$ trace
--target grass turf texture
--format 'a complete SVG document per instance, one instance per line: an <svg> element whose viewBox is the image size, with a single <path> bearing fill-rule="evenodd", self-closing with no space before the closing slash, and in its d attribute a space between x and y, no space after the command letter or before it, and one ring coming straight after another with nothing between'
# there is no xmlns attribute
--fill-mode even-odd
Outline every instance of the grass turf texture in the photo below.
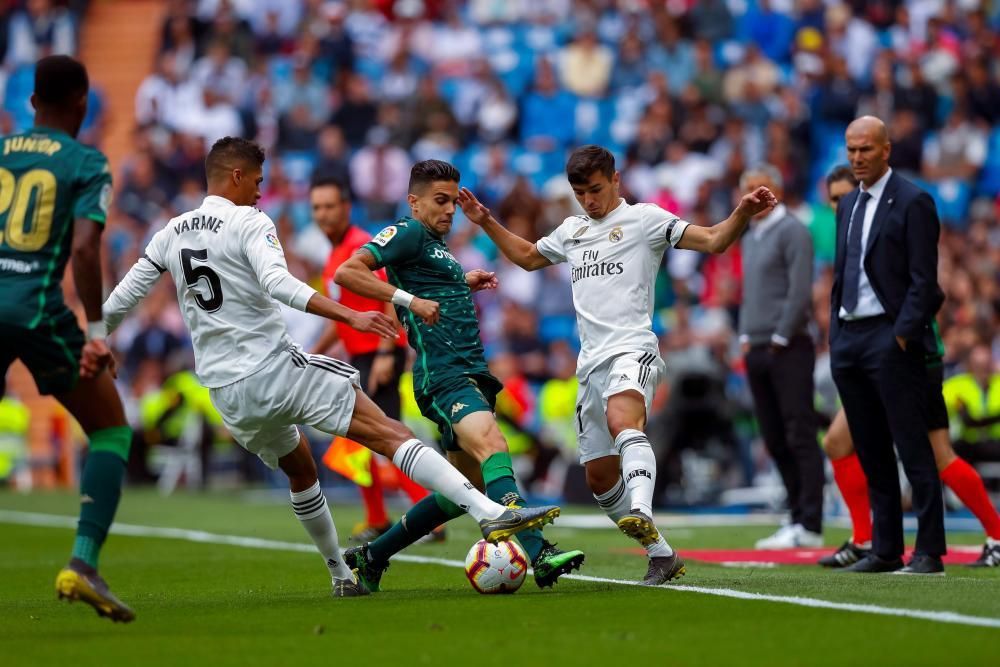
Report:
<svg viewBox="0 0 1000 667"><path fill-rule="evenodd" d="M562 581L551 591L539 591L530 578L515 596L480 596L471 589L460 569L436 565L395 562L383 580L384 592L362 599L334 600L318 554L246 548L169 539L112 535L101 559L101 569L117 593L138 612L131 626L114 625L81 604L57 604L52 581L68 556L73 534L69 529L4 524L0 552L0 641L4 666L61 664L84 665L261 665L359 662L366 664L543 664L554 661L571 665L647 663L670 665L841 665L870 656L880 664L933 665L991 664L1000 649L1000 630L901 618L585 581ZM809 567L735 569L693 562L679 584L1000 618L1000 571L951 567L946 578L847 575ZM181 528L302 543L308 540L285 502L255 502L240 494L178 495L164 499L151 492L127 491L118 518L121 523ZM559 529L558 522L545 535L564 546L583 549L588 555L582 575L637 580L645 572L643 558L621 552L630 545L617 531ZM768 527L679 529L668 537L677 548L744 547L773 530ZM67 494L2 495L0 509L67 515L75 514L76 496ZM410 554L460 560L477 537L474 522L461 518L450 525L448 543L411 548ZM334 515L342 534L360 517L360 508L337 506ZM951 543L978 543L979 534L950 534ZM846 533L830 530L827 543L838 545Z"/></svg>

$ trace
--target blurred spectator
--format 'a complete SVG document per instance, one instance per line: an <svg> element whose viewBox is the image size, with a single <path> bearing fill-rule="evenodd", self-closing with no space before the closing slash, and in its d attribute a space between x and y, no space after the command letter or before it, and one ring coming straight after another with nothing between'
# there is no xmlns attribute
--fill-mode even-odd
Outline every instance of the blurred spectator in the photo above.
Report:
<svg viewBox="0 0 1000 667"><path fill-rule="evenodd" d="M984 133L967 118L964 110L957 106L949 115L945 124L936 135L931 135L926 141L923 158L923 176L931 180L946 183L957 183L974 179L986 159L987 139Z"/></svg>
<svg viewBox="0 0 1000 667"><path fill-rule="evenodd" d="M732 32L732 16L726 2L722 0L701 0L694 3L688 15L693 27L694 33L697 38L707 40L711 42L719 42L731 36Z"/></svg>
<svg viewBox="0 0 1000 667"><path fill-rule="evenodd" d="M566 146L572 138L573 126L568 120L572 118L574 113L574 106L572 98L569 94L560 90L551 64L543 59L538 62L533 91L526 96L523 104L521 133L523 141L532 149L545 152Z"/></svg>
<svg viewBox="0 0 1000 667"><path fill-rule="evenodd" d="M16 11L11 17L7 29L7 48L4 61L7 66L13 67L32 64L44 56L61 54L74 55L76 51L76 31L71 17L65 8L54 6L53 0L25 0L24 9Z"/></svg>
<svg viewBox="0 0 1000 667"><path fill-rule="evenodd" d="M888 128L892 147L892 151L890 155L890 166L895 170L899 170L908 178L919 176L923 165L924 134L920 129L918 117L914 112L907 110L901 110L891 115L892 121Z"/></svg>
<svg viewBox="0 0 1000 667"><path fill-rule="evenodd" d="M247 74L247 67L244 61L232 55L230 47L226 41L219 39L212 41L205 55L195 62L190 73L190 81L204 89L211 89L220 97L231 103L235 103L242 98L246 84Z"/></svg>
<svg viewBox="0 0 1000 667"><path fill-rule="evenodd" d="M695 64L692 46L688 40L682 38L679 26L675 19L664 14L659 17L657 24L657 34L659 43L652 45L648 52L651 67L667 74L669 79L670 89L673 93L678 93L688 84L695 72Z"/></svg>
<svg viewBox="0 0 1000 667"><path fill-rule="evenodd" d="M329 121L341 128L348 143L353 149L362 146L369 131L375 125L377 109L371 98L370 86L365 78L359 75L352 75L346 78L344 99Z"/></svg>
<svg viewBox="0 0 1000 667"><path fill-rule="evenodd" d="M297 57L294 62L291 78L277 82L274 89L275 109L281 115L289 114L297 107L304 108L310 128L316 129L320 126L329 118L330 110L330 92L328 87L312 73L307 60L303 57Z"/></svg>
<svg viewBox="0 0 1000 667"><path fill-rule="evenodd" d="M116 196L116 206L122 214L147 227L155 221L163 219L171 209L168 194L157 181L154 160L149 154L138 154L131 162L131 168L119 186Z"/></svg>
<svg viewBox="0 0 1000 667"><path fill-rule="evenodd" d="M771 0L761 0L756 7L749 8L741 21L740 34L744 41L757 44L765 56L772 61L779 63L789 62L791 54L791 47L795 31L795 22L788 14L773 10Z"/></svg>
<svg viewBox="0 0 1000 667"><path fill-rule="evenodd" d="M333 125L327 125L320 130L317 139L317 160L309 181L334 179L339 183L345 184L347 192L351 192L350 179L349 156L346 142L340 128Z"/></svg>
<svg viewBox="0 0 1000 667"><path fill-rule="evenodd" d="M591 29L584 29L578 33L574 40L560 52L560 78L563 85L569 92L582 97L601 97L607 89L614 62L614 57L611 51L597 41L596 35Z"/></svg>
<svg viewBox="0 0 1000 667"><path fill-rule="evenodd" d="M952 420L952 432L955 437L956 449L961 449L963 458L970 454L973 461L984 458L982 451L975 453L976 445L1000 444L1000 374L996 368L990 348L986 345L976 345L968 355L967 372L953 376L944 383L944 395Z"/></svg>
<svg viewBox="0 0 1000 667"><path fill-rule="evenodd" d="M383 127L374 127L368 132L366 145L355 154L350 163L351 181L354 193L364 205L367 219L371 222L394 220L401 201L406 198L411 163L410 158L404 150L388 143L388 130Z"/></svg>

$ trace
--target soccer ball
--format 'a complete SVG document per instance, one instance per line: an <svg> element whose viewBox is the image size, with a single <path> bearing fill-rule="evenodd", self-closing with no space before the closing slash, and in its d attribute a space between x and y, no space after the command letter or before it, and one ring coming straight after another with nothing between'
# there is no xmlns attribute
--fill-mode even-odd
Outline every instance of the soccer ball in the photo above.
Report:
<svg viewBox="0 0 1000 667"><path fill-rule="evenodd" d="M528 569L528 558L522 547L513 541L505 541L494 544L481 540L471 547L465 560L466 575L475 590L483 594L515 593L524 582Z"/></svg>

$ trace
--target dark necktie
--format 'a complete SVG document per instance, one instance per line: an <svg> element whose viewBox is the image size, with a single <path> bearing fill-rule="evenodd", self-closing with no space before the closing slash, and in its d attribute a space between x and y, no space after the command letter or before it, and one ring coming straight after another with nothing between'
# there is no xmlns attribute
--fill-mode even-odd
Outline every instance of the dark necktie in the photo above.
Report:
<svg viewBox="0 0 1000 667"><path fill-rule="evenodd" d="M860 273L862 269L862 243L864 220L867 202L871 199L871 194L862 191L850 220L849 227L844 272L844 283L842 295L842 305L847 313L853 313L858 303Z"/></svg>

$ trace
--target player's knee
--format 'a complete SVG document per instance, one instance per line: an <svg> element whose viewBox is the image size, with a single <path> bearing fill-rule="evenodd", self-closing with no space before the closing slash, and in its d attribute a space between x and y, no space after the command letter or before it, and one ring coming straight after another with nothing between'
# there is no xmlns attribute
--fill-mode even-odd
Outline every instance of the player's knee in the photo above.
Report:
<svg viewBox="0 0 1000 667"><path fill-rule="evenodd" d="M588 467L586 471L586 478L588 486L592 493L599 495L605 493L615 487L620 477L617 470L613 471L609 469Z"/></svg>
<svg viewBox="0 0 1000 667"><path fill-rule="evenodd" d="M416 437L412 431L402 423L396 420L388 419L384 423L379 435L369 447L375 451L391 459L401 444Z"/></svg>
<svg viewBox="0 0 1000 667"><path fill-rule="evenodd" d="M607 417L608 428L612 438L617 438L621 432L631 429L636 430L641 430L642 426L635 419L621 411L613 410L608 410Z"/></svg>

